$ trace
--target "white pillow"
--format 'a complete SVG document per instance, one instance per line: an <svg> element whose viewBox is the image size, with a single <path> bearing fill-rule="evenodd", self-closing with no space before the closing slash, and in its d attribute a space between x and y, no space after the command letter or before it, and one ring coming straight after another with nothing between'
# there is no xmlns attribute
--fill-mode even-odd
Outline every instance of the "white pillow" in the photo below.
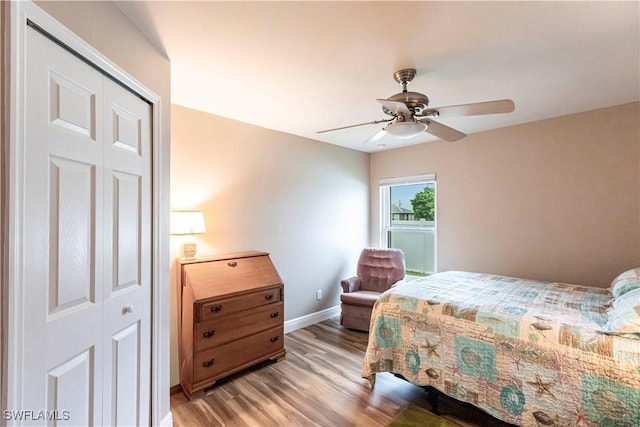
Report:
<svg viewBox="0 0 640 427"><path fill-rule="evenodd" d="M612 307L608 309L607 314L608 318L606 326L607 330L613 332L620 332L640 334L640 288L629 291L614 300Z"/></svg>
<svg viewBox="0 0 640 427"><path fill-rule="evenodd" d="M626 271L617 276L612 282L610 290L614 298L618 298L626 293L635 289L640 289L640 268L635 268Z"/></svg>

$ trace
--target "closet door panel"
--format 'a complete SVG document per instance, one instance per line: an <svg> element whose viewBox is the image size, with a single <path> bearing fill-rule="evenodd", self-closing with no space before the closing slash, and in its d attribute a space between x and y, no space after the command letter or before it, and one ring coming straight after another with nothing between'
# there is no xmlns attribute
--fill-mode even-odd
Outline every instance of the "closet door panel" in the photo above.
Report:
<svg viewBox="0 0 640 427"><path fill-rule="evenodd" d="M141 352L141 339L142 341L140 322L135 322L123 330L114 334L111 341L111 353L113 369L111 373L113 384L109 397L109 406L113 412L109 415L112 425L127 426L140 425L140 420L144 418L141 413L140 390L142 385L140 381L140 370L148 368L142 363Z"/></svg>
<svg viewBox="0 0 640 427"><path fill-rule="evenodd" d="M104 256L105 334L108 338L105 347L105 360L112 368L111 374L104 377L104 390L112 397L104 402L105 424L110 425L132 424L145 425L149 423L148 404L150 397L150 339L151 283L150 233L151 227L151 150L151 110L149 105L113 82L105 80L104 125L105 221L105 247L109 249ZM135 398L129 396L130 390L138 390ZM135 380L135 389L125 386Z"/></svg>
<svg viewBox="0 0 640 427"><path fill-rule="evenodd" d="M27 30L26 100L27 104L24 175L24 225L22 229L24 258L29 263L24 269L23 334L22 343L24 366L23 407L36 410L55 409L69 409L69 425L98 425L102 423L103 317L103 292L99 285L102 281L103 229L103 148L98 136L101 132L103 76L34 30Z"/></svg>
<svg viewBox="0 0 640 427"><path fill-rule="evenodd" d="M49 316L60 315L67 311L85 305L95 303L95 291L96 281L92 271L96 269L94 256L96 235L94 205L96 186L95 165L50 156L50 173L50 258L49 305Z"/></svg>
<svg viewBox="0 0 640 427"><path fill-rule="evenodd" d="M91 348L64 362L48 372L47 385L47 412L55 414L56 426L92 425L94 419L93 412L93 401L94 387L93 382L96 375L94 362L95 350Z"/></svg>

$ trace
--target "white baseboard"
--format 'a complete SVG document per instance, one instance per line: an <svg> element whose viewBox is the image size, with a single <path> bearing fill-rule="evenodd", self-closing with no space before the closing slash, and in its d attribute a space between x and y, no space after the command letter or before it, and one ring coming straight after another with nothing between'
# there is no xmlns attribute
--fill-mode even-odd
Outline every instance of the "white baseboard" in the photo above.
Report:
<svg viewBox="0 0 640 427"><path fill-rule="evenodd" d="M173 427L173 423L172 414L171 412L168 412L166 416L162 419L159 427Z"/></svg>
<svg viewBox="0 0 640 427"><path fill-rule="evenodd" d="M293 319L284 322L284 334L292 332L298 329L306 327L334 317L340 314L340 305L313 313Z"/></svg>

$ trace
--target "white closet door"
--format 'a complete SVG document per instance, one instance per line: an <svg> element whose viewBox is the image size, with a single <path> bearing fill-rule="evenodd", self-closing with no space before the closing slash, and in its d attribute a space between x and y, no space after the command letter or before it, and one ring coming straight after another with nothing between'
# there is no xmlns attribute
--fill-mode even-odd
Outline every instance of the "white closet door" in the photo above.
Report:
<svg viewBox="0 0 640 427"><path fill-rule="evenodd" d="M24 230L20 230L24 240L26 267L23 304L24 360L23 408L59 413L51 425L127 425L148 424L150 377L150 125L149 106L34 30L28 29L26 87L27 97Z"/></svg>
<svg viewBox="0 0 640 427"><path fill-rule="evenodd" d="M105 255L103 292L105 301L105 364L110 366L110 370L105 370L104 389L109 392L104 401L104 425L149 425L150 375L150 245L150 205L151 195L150 172L151 110L148 104L106 78L104 85L104 145Z"/></svg>

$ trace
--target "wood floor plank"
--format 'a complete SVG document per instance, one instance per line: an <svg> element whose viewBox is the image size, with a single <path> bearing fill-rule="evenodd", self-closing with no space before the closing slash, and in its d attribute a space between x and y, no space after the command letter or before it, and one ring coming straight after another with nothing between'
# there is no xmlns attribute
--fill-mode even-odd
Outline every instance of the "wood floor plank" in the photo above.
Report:
<svg viewBox="0 0 640 427"><path fill-rule="evenodd" d="M387 426L402 409L411 403L430 410L426 391L390 374L378 374L375 389L371 390L368 381L360 377L368 333L343 329L335 318L290 333L285 336L286 359L277 363L265 362L221 380L205 392L205 396L189 401L181 392L171 395L171 408L174 426L258 426L262 427L281 426L343 426L366 427ZM462 418L448 414L448 419L466 427L503 425L491 418L483 418L484 413L472 413ZM447 408L452 408L452 402L447 402ZM457 414L454 402L452 412Z"/></svg>

